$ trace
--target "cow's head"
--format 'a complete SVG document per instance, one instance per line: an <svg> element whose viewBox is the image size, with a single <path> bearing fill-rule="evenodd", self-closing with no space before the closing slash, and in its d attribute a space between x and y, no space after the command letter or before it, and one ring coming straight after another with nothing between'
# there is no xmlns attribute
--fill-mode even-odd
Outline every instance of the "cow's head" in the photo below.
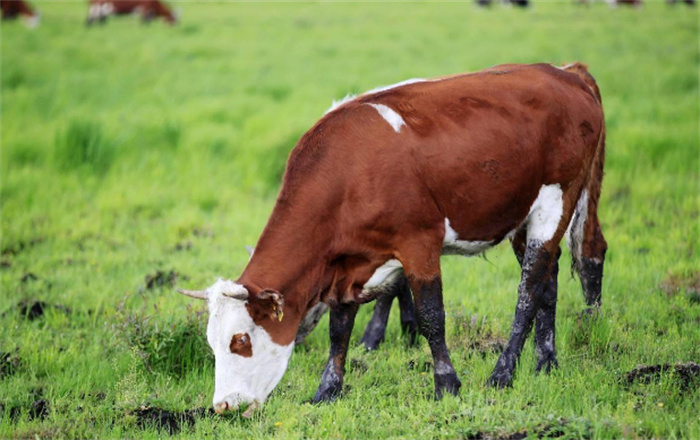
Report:
<svg viewBox="0 0 700 440"><path fill-rule="evenodd" d="M276 291L264 290L253 295L243 286L228 280L219 279L215 284L203 291L178 290L183 294L208 301L210 315L207 330L207 339L215 355L215 389L213 401L214 408L217 413L237 409L242 405L254 408L263 403L282 377L286 369L294 344L282 345L275 343L263 325L266 321L282 319L283 301L282 296Z"/></svg>

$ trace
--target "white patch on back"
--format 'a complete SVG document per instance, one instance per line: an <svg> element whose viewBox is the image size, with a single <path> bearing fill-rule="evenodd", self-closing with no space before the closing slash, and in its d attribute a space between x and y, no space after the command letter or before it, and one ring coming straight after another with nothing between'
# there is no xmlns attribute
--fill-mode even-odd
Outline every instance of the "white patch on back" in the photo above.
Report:
<svg viewBox="0 0 700 440"><path fill-rule="evenodd" d="M363 290L370 290L389 284L393 283L400 274L403 269L402 265L397 259L390 259L376 270L367 282L363 286Z"/></svg>
<svg viewBox="0 0 700 440"><path fill-rule="evenodd" d="M531 208L527 218L527 240L538 240L544 243L551 239L554 235L559 225L563 212L563 193L559 184L554 184L550 185L543 185L536 199Z"/></svg>
<svg viewBox="0 0 700 440"><path fill-rule="evenodd" d="M395 84L386 86L382 86L375 88L363 93L363 95L366 95L380 92L392 89L411 84L423 82L427 82L428 80L421 78L414 78L405 80Z"/></svg>
<svg viewBox="0 0 700 440"><path fill-rule="evenodd" d="M405 125L405 121L403 119L399 114L389 107L385 105L381 104L367 103L371 106L376 109L381 116L391 125L395 132L400 133L401 127Z"/></svg>
<svg viewBox="0 0 700 440"><path fill-rule="evenodd" d="M216 283L207 289L210 315L207 330L207 339L215 354L215 391L213 399L214 407L226 401L229 409L236 409L240 404L256 402L262 404L283 376L293 349L294 343L284 346L274 343L265 329L255 324L245 305L246 301L225 297L222 292L233 293L239 291L245 291L244 287L229 280L219 279ZM233 336L239 333L248 333L251 339L252 357L244 357L230 352L230 342Z"/></svg>
<svg viewBox="0 0 700 440"><path fill-rule="evenodd" d="M346 103L356 98L356 95L352 94L347 94L345 97L337 101L333 100L331 107L324 113L324 115L329 113Z"/></svg>
<svg viewBox="0 0 700 440"><path fill-rule="evenodd" d="M372 89L358 96L363 96L380 92L403 86L416 83L431 81L426 79L418 78L411 79L405 80L395 84L387 86L383 86ZM324 113L324 115L329 113L346 103L354 100L357 96L353 94L348 94L339 101L333 100L331 107Z"/></svg>
<svg viewBox="0 0 700 440"><path fill-rule="evenodd" d="M445 218L445 234L443 242L442 255L461 255L468 256L477 255L482 253L493 245L493 241L475 241L459 240L457 232L450 226L450 222L448 218Z"/></svg>

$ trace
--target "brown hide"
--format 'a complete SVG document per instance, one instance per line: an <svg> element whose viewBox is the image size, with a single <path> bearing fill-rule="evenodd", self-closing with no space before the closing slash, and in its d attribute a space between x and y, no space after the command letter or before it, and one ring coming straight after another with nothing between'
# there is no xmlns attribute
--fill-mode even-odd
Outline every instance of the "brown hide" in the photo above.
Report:
<svg viewBox="0 0 700 440"><path fill-rule="evenodd" d="M37 13L30 7L28 3L23 0L0 0L0 8L2 12L2 19L14 19L20 16L28 18L36 17Z"/></svg>
<svg viewBox="0 0 700 440"><path fill-rule="evenodd" d="M253 255L238 282L247 286L253 296L263 289L274 289L284 294L284 320L256 319L278 344L287 344L293 340L301 317L320 300L333 304L367 300L361 296L362 288L377 268L393 257L401 262L407 275L429 280L439 276L439 261L447 217L461 240L498 242L523 223L542 185L559 184L564 194L564 215L570 215L590 170L604 126L601 103L579 75L544 64L529 65L503 65L475 73L410 84L360 96L323 116L302 138L291 153L277 203ZM406 125L398 132L369 104L383 104L400 114ZM264 309L255 315L270 316Z"/></svg>

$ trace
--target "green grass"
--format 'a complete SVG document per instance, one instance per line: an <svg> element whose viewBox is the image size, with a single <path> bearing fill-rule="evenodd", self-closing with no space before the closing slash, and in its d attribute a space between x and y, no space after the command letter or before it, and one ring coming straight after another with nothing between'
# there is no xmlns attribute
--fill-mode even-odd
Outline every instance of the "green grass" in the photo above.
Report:
<svg viewBox="0 0 700 440"><path fill-rule="evenodd" d="M136 18L113 19L106 25L85 29L85 3L33 2L44 13L41 27L31 31L18 22L1 23L1 125L0 182L2 267L0 273L0 437L156 438L170 435L152 424L141 425L134 411L142 406L181 411L210 406L213 389L213 360L204 338L202 304L191 305L168 286L147 289L145 276L176 271L178 286L206 287L218 276L237 277L248 259L243 245L255 243L271 210L288 151L336 97L413 77L427 77L480 69L503 62L586 62L601 86L608 125L607 164L600 214L609 246L601 315L595 321L580 318L583 301L578 282L564 269L560 275L557 339L560 368L551 375L534 375L534 352L528 342L512 389L497 391L483 386L498 356L488 345L509 333L519 279L517 263L506 245L489 252L488 259L445 258L443 265L449 347L463 386L459 397L432 401L432 374L423 364L431 360L426 342L409 349L400 336L397 313L392 314L386 343L371 354L357 346L372 306L362 308L353 334L345 397L329 405L310 406L328 352L327 317L292 357L287 373L260 413L251 418L202 416L173 434L177 437L275 438L465 438L506 436L527 431L531 436L608 438L615 437L699 438L700 387L696 381L683 388L674 374L665 374L651 382L627 385L620 379L636 365L700 361L700 199L698 65L700 61L698 9L650 2L640 9L539 2L526 11L496 6L484 11L469 3L183 3L183 23L171 29L159 21L143 27ZM42 318L29 320L16 305L25 300L70 308L47 307ZM565 251L562 269L571 261Z"/></svg>

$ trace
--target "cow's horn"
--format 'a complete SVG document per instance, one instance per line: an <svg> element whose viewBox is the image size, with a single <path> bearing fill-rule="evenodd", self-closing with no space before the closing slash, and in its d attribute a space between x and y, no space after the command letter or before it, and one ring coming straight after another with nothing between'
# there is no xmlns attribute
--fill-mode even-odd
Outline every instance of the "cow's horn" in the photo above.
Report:
<svg viewBox="0 0 700 440"><path fill-rule="evenodd" d="M243 300L247 300L249 296L249 292L245 288L243 291L235 292L222 292L223 295L234 299Z"/></svg>
<svg viewBox="0 0 700 440"><path fill-rule="evenodd" d="M208 299L208 295L206 290L195 290L177 289L178 292L184 295L197 299L201 299L206 300Z"/></svg>

